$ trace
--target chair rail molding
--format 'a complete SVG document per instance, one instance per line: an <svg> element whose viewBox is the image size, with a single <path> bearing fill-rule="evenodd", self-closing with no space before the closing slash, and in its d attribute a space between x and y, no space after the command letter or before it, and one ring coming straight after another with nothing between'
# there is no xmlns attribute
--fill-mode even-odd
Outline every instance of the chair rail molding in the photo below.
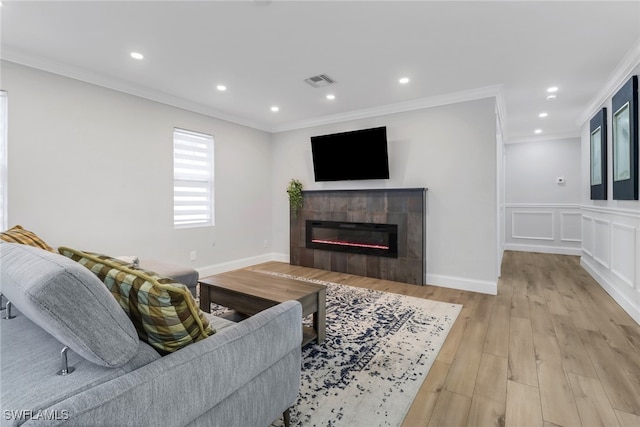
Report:
<svg viewBox="0 0 640 427"><path fill-rule="evenodd" d="M588 205L582 205L580 206L583 211L604 213L630 217L636 218L640 219L640 212L639 210L619 208L615 207L607 207Z"/></svg>

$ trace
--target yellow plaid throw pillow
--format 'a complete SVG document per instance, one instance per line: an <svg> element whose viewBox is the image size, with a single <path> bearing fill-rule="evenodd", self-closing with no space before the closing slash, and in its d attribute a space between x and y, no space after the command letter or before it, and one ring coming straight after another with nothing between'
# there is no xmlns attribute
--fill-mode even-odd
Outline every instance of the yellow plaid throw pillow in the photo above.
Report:
<svg viewBox="0 0 640 427"><path fill-rule="evenodd" d="M140 338L163 354L170 353L212 335L215 331L197 305L186 285L160 276L153 272L132 268L131 264L103 255L79 251L65 247L59 247L59 253L78 262L93 272L107 287L134 324Z"/></svg>
<svg viewBox="0 0 640 427"><path fill-rule="evenodd" d="M23 244L40 248L55 253L55 250L44 242L41 238L31 231L24 229L21 225L17 225L1 233L0 234L0 239L7 242Z"/></svg>

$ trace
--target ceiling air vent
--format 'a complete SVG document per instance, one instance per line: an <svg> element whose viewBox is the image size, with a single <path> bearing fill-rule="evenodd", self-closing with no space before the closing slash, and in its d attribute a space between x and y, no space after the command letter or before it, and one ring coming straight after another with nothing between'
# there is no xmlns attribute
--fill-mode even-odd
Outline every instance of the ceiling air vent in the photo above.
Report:
<svg viewBox="0 0 640 427"><path fill-rule="evenodd" d="M325 87L336 82L333 79L328 76L324 74L320 75L311 77L304 80L307 83L313 87L317 88L324 87Z"/></svg>

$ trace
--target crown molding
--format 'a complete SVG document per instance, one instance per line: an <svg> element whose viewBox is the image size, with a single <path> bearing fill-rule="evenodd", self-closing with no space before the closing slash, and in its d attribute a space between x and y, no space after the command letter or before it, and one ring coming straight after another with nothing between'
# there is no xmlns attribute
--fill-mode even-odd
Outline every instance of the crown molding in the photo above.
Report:
<svg viewBox="0 0 640 427"><path fill-rule="evenodd" d="M498 92L496 95L496 113L498 120L498 124L502 137L502 142L506 141L508 137L507 132L507 123L506 102L504 97L504 93L502 85L500 85Z"/></svg>
<svg viewBox="0 0 640 427"><path fill-rule="evenodd" d="M532 142L537 142L567 139L580 138L581 136L579 129L574 131L559 132L557 133L540 135L528 136L513 138L506 140L504 144L512 144Z"/></svg>
<svg viewBox="0 0 640 427"><path fill-rule="evenodd" d="M635 68L640 65L640 39L637 39L629 50L609 77L605 86L592 100L582 114L576 119L576 124L581 127L590 120L593 115L598 111L607 100L613 96L632 74Z"/></svg>
<svg viewBox="0 0 640 427"><path fill-rule="evenodd" d="M269 127L264 124L249 120L197 103L160 91L131 84L121 79L106 76L80 67L70 66L53 60L36 57L18 52L10 48L2 48L0 59L10 62L48 72L117 91L204 115L240 125L264 131L270 132Z"/></svg>
<svg viewBox="0 0 640 427"><path fill-rule="evenodd" d="M502 85L494 85L468 90L392 104L337 114L325 116L317 118L297 121L275 126L271 130L272 133L276 133L348 121L393 114L428 108L469 101L487 98L495 98L498 100L502 100ZM504 113L504 102L500 101L499 112Z"/></svg>
<svg viewBox="0 0 640 427"><path fill-rule="evenodd" d="M496 113L499 117L499 123L504 136L506 128L506 112L502 85L494 85L435 96L332 115L297 121L271 126L226 113L222 111L156 90L131 84L121 79L106 76L83 68L71 66L49 59L34 56L18 52L10 48L2 48L0 59L10 62L59 75L146 99L240 125L271 133L275 133L347 121L405 112L488 98L496 98Z"/></svg>

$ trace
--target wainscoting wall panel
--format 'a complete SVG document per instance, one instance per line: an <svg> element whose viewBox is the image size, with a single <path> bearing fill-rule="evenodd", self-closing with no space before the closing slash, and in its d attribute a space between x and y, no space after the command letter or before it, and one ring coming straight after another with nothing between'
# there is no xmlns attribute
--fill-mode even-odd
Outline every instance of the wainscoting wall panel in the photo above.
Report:
<svg viewBox="0 0 640 427"><path fill-rule="evenodd" d="M640 323L640 212L630 210L595 206L582 206L583 216L583 242L581 264L598 282L630 315L636 322Z"/></svg>
<svg viewBox="0 0 640 427"><path fill-rule="evenodd" d="M582 222L581 224L582 214L579 212L570 212L562 211L560 214L560 226L561 224L560 237L561 241L566 242L574 242L579 243L582 239Z"/></svg>
<svg viewBox="0 0 640 427"><path fill-rule="evenodd" d="M554 211L512 211L511 214L512 231L511 236L515 239L544 240L554 240Z"/></svg>
<svg viewBox="0 0 640 427"><path fill-rule="evenodd" d="M595 218L593 222L594 224L594 245L593 258L605 268L609 268L611 245L611 239L610 234L611 222L606 220Z"/></svg>
<svg viewBox="0 0 640 427"><path fill-rule="evenodd" d="M593 218L589 216L583 215L582 228L583 245L582 250L590 256L593 256Z"/></svg>
<svg viewBox="0 0 640 427"><path fill-rule="evenodd" d="M635 262L638 258L634 259L635 251L630 251L625 248L636 248L636 229L622 224L612 223L611 248L611 271L627 286L634 288Z"/></svg>
<svg viewBox="0 0 640 427"><path fill-rule="evenodd" d="M582 216L579 205L565 204L506 204L506 236L505 249L512 250L579 255L583 237Z"/></svg>

